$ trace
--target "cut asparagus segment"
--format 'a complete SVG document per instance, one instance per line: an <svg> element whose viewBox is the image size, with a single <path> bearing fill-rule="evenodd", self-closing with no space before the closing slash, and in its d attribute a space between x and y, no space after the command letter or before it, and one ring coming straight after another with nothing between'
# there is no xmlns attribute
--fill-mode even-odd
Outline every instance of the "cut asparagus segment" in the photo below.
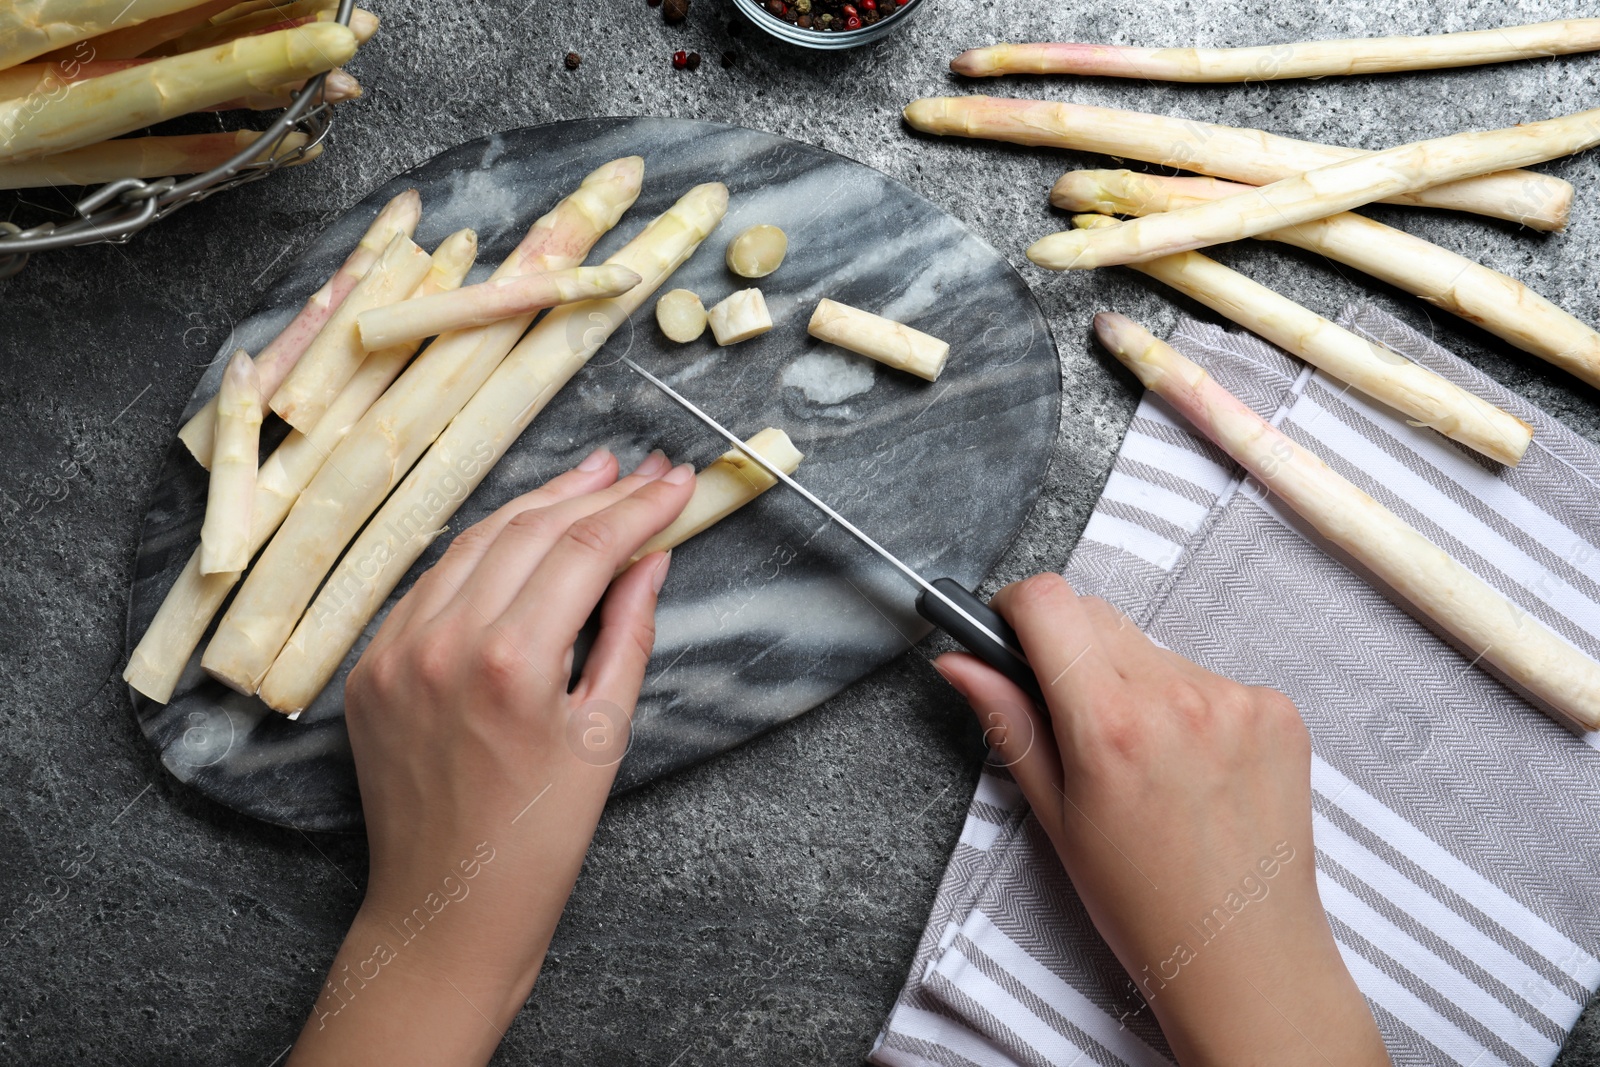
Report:
<svg viewBox="0 0 1600 1067"><path fill-rule="evenodd" d="M0 6L0 68L7 68L75 42L168 16L198 6L203 0L32 0L28 2L14 2Z"/></svg>
<svg viewBox="0 0 1600 1067"><path fill-rule="evenodd" d="M1325 217L1394 195L1501 169L1540 162L1586 150L1600 143L1600 108L1501 130L1463 133L1406 145L1369 156L1341 162L1226 198L1092 230L1064 231L1039 240L1028 251L1029 258L1046 269L1068 270L1139 261L1239 239Z"/></svg>
<svg viewBox="0 0 1600 1067"><path fill-rule="evenodd" d="M409 343L371 354L309 436L293 430L259 467L252 504L250 555L260 550L286 517L300 492L305 488L346 433L394 381L419 346ZM130 657L123 677L136 691L166 704L212 619L241 575L237 573L202 575L197 547ZM463 230L446 239L434 253L433 266L417 292L427 296L459 286L476 259L477 241L471 230Z"/></svg>
<svg viewBox="0 0 1600 1067"><path fill-rule="evenodd" d="M1363 150L1290 139L1251 129L1230 127L1131 111L1061 103L976 96L956 98L932 98L915 101L905 109L905 120L916 129L933 134L988 138L1011 143L1089 151L1189 170L1255 185L1265 185L1345 160L1372 155ZM1384 198L1384 202L1460 210L1515 221L1540 230L1559 230L1566 225L1575 191L1569 182L1530 171L1510 171L1472 178Z"/></svg>
<svg viewBox="0 0 1600 1067"><path fill-rule="evenodd" d="M1506 465L1517 465L1531 440L1532 428L1523 421L1398 354L1370 342L1226 266L1191 251L1131 266L1226 316L1256 334L1426 426ZM1102 215L1075 216L1074 223L1087 227L1116 223Z"/></svg>
<svg viewBox="0 0 1600 1067"><path fill-rule="evenodd" d="M732 293L707 312L707 322L719 346L727 346L753 338L771 330L773 325L763 294L756 287Z"/></svg>
<svg viewBox="0 0 1600 1067"><path fill-rule="evenodd" d="M1319 41L1240 48L1144 48L1074 43L1004 44L965 51L950 64L953 71L972 78L1016 74L1072 74L1157 81L1214 83L1275 80L1463 67L1600 50L1600 18L1579 18L1535 24L1447 34Z"/></svg>
<svg viewBox="0 0 1600 1067"><path fill-rule="evenodd" d="M618 296L639 283L639 276L617 266L579 267L551 273L493 280L424 299L413 299L363 312L357 317L356 326L362 344L368 349L385 347L406 340L417 339L533 313L546 308L583 300Z"/></svg>
<svg viewBox="0 0 1600 1067"><path fill-rule="evenodd" d="M231 133L155 136L119 139L29 161L0 164L0 189L20 189L53 186L95 185L128 177L146 178L199 173L224 163L260 137L254 130ZM307 140L305 134L292 132L285 136L272 158L287 158L302 148ZM322 151L320 143L295 164L315 159Z"/></svg>
<svg viewBox="0 0 1600 1067"><path fill-rule="evenodd" d="M377 261L396 235L411 236L421 216L420 197L416 189L409 189L394 197L382 208L345 262L306 302L293 320L255 358L263 395L270 399L328 320ZM215 400L210 401L179 430L179 437L202 467L210 467Z"/></svg>
<svg viewBox="0 0 1600 1067"><path fill-rule="evenodd" d="M523 339L450 424L350 548L299 623L260 687L261 699L280 712L295 713L314 699L402 576L509 447L556 393L705 240L727 210L727 187L714 182L694 188L607 261L640 274L640 284L619 297L556 308Z"/></svg>
<svg viewBox="0 0 1600 1067"><path fill-rule="evenodd" d="M1292 509L1473 652L1521 686L1588 730L1600 729L1600 666L1449 556L1420 533L1260 417L1189 360L1124 316L1104 313L1095 318L1096 332L1108 349L1143 381Z"/></svg>
<svg viewBox="0 0 1600 1067"><path fill-rule="evenodd" d="M1258 235L1258 239L1275 241L1312 251L1362 271L1455 314L1599 387L1600 383L1600 333L1520 282L1456 253L1354 213L1345 213ZM1066 210L1141 215L1179 208L1235 194L1246 187L1214 179L1165 177L1124 171L1078 171L1063 176L1052 189L1051 204Z"/></svg>
<svg viewBox="0 0 1600 1067"><path fill-rule="evenodd" d="M347 27L334 23L321 23L257 37L249 37L198 52L157 60L67 85L51 96L0 101L0 160L16 160L61 152L95 143L238 97L315 75L348 61L356 50L356 39Z"/></svg>
<svg viewBox="0 0 1600 1067"><path fill-rule="evenodd" d="M787 236L783 230L773 225L763 224L745 229L729 243L725 256L725 262L730 271L742 277L752 279L764 277L774 272L781 264L787 252Z"/></svg>
<svg viewBox="0 0 1600 1067"><path fill-rule="evenodd" d="M702 336L708 324L708 316L699 295L688 289L674 289L662 296L656 303L655 313L658 325L668 339L678 343L692 342Z"/></svg>
<svg viewBox="0 0 1600 1067"><path fill-rule="evenodd" d="M731 449L698 473L693 495L677 519L639 549L630 562L634 562L654 552L670 550L719 522L752 501L777 483L777 479L740 449ZM781 428L766 428L747 440L745 445L786 474L793 474L804 457Z"/></svg>
<svg viewBox="0 0 1600 1067"><path fill-rule="evenodd" d="M210 472L206 510L201 531L201 574L241 573L249 563L252 502L255 491L263 407L257 372L248 354L241 349L235 352L224 374L218 396L213 467Z"/></svg>
<svg viewBox="0 0 1600 1067"><path fill-rule="evenodd" d="M308 485L244 582L202 658L203 668L240 691L253 693L339 553L432 442L483 385L530 324L532 314L438 337L353 428ZM638 196L644 164L638 157L627 157L598 168L575 192L538 221L493 276L497 278L575 268ZM563 318L580 335L592 332L586 321ZM593 308L588 302L569 308Z"/></svg>
<svg viewBox="0 0 1600 1067"><path fill-rule="evenodd" d="M416 289L429 269L431 257L406 236L398 233L377 263L355 287L337 311L332 314L270 400L271 409L297 430L308 433L366 357L355 323L360 313L404 300Z"/></svg>
<svg viewBox="0 0 1600 1067"><path fill-rule="evenodd" d="M826 298L820 301L808 324L808 333L814 337L931 381L937 380L948 358L949 344L935 337L889 319Z"/></svg>

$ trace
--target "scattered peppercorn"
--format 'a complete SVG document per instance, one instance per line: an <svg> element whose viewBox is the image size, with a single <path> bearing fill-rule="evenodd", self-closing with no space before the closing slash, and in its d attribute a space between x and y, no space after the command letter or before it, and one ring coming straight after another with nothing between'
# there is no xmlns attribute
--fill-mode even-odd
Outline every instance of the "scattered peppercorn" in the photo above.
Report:
<svg viewBox="0 0 1600 1067"><path fill-rule="evenodd" d="M568 52L564 58L564 64L567 70L577 70L581 63L581 56L574 52Z"/></svg>
<svg viewBox="0 0 1600 1067"><path fill-rule="evenodd" d="M738 61L738 53L731 51L727 51L722 54L721 59L721 65L725 70L734 67Z"/></svg>
<svg viewBox="0 0 1600 1067"><path fill-rule="evenodd" d="M685 21L688 15L691 0L664 0L662 11L664 21L670 25L678 25Z"/></svg>
<svg viewBox="0 0 1600 1067"><path fill-rule="evenodd" d="M688 57L686 51L680 50L673 53L671 57L671 62L674 69L684 69L687 67Z"/></svg>
<svg viewBox="0 0 1600 1067"><path fill-rule="evenodd" d="M701 55L697 52L690 52L686 58L687 69L692 72L698 70L702 61Z"/></svg>

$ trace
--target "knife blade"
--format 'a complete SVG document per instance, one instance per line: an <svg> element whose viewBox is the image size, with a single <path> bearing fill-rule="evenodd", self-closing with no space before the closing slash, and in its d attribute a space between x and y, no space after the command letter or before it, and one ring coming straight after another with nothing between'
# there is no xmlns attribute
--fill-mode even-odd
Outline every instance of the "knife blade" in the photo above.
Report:
<svg viewBox="0 0 1600 1067"><path fill-rule="evenodd" d="M978 596L948 576L930 581L789 475L746 446L741 439L676 390L625 355L622 362L747 456L900 572L919 589L915 604L917 612L962 645L965 649L1013 681L1043 708L1044 700L1037 679L1022 650L1018 637L1006 621Z"/></svg>

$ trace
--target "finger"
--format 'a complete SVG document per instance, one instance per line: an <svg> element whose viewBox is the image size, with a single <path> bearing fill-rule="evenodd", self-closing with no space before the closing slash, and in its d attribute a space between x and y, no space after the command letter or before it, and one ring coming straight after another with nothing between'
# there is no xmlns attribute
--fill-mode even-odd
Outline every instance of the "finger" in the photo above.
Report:
<svg viewBox="0 0 1600 1067"><path fill-rule="evenodd" d="M675 519L691 497L695 482L693 467L681 465L600 512L572 523L496 621L496 628L552 670L559 672L578 632L620 568L649 539Z"/></svg>
<svg viewBox="0 0 1600 1067"><path fill-rule="evenodd" d="M573 691L574 699L579 701L602 700L621 709L631 719L653 648L657 597L668 572L671 553L651 553L630 567L612 583L602 603L600 629L583 670L582 679Z"/></svg>
<svg viewBox="0 0 1600 1067"><path fill-rule="evenodd" d="M1002 674L967 653L947 653L934 660L935 669L970 703L983 730L984 740L990 751L990 764L1004 767L1014 778L1053 840L1060 830L1060 791L1063 786L1062 762L1052 732L1043 715L1034 706L1032 699Z"/></svg>
<svg viewBox="0 0 1600 1067"><path fill-rule="evenodd" d="M512 499L483 520L456 536L439 561L419 579L402 604L412 601L407 607L408 621L430 619L458 595L458 590L504 527L514 516L532 508L548 506L605 488L617 481L618 467L616 459L607 449L597 449L577 467L560 475L536 489Z"/></svg>
<svg viewBox="0 0 1600 1067"><path fill-rule="evenodd" d="M1092 618L1083 600L1062 577L1044 573L1004 587L990 602L1015 630L1054 715L1073 713L1121 684L1121 676L1108 653L1103 627Z"/></svg>
<svg viewBox="0 0 1600 1067"><path fill-rule="evenodd" d="M494 619L506 609L554 545L575 522L602 511L642 488L671 468L670 462L661 453L654 453L638 470L601 490L544 507L523 510L508 519L460 587L458 600L440 609L440 613L467 608L483 618Z"/></svg>

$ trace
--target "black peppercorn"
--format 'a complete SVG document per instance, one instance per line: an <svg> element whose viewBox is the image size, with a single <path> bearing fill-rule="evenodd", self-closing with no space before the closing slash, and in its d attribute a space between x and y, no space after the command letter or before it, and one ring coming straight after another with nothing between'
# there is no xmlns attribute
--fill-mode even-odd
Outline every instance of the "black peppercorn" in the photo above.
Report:
<svg viewBox="0 0 1600 1067"><path fill-rule="evenodd" d="M697 70L701 64L702 58L698 52L690 52L687 57L687 69L692 72Z"/></svg>
<svg viewBox="0 0 1600 1067"><path fill-rule="evenodd" d="M690 0L663 0L662 11L664 21L670 25L680 24L686 20L690 5Z"/></svg>
<svg viewBox="0 0 1600 1067"><path fill-rule="evenodd" d="M567 70L577 70L581 63L581 56L574 52L568 52L564 58L564 64Z"/></svg>

